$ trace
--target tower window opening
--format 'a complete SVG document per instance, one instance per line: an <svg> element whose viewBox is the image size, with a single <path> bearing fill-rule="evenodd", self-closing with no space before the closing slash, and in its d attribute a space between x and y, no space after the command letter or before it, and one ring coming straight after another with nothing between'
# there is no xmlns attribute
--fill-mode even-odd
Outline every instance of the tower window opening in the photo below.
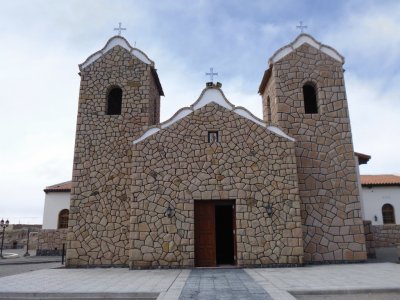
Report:
<svg viewBox="0 0 400 300"><path fill-rule="evenodd" d="M121 113L122 99L122 92L121 88L117 87L113 87L109 92L107 98L107 115L120 115Z"/></svg>
<svg viewBox="0 0 400 300"><path fill-rule="evenodd" d="M271 122L271 103L269 95L267 98L267 121Z"/></svg>
<svg viewBox="0 0 400 300"><path fill-rule="evenodd" d="M303 86L303 90L304 104L305 114L313 114L318 113L317 96L315 86L312 84L308 83Z"/></svg>

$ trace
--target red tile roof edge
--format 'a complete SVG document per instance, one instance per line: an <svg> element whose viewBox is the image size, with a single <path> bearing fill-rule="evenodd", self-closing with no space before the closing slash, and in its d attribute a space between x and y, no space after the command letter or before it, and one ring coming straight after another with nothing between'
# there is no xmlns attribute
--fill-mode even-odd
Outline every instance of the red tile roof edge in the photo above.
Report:
<svg viewBox="0 0 400 300"><path fill-rule="evenodd" d="M364 186L379 186L396 185L400 185L400 176L391 174L380 174L378 175L361 175L361 185Z"/></svg>
<svg viewBox="0 0 400 300"><path fill-rule="evenodd" d="M64 182L49 186L47 186L44 190L45 193L52 192L69 192L71 191L72 183L71 181L67 181L65 182Z"/></svg>

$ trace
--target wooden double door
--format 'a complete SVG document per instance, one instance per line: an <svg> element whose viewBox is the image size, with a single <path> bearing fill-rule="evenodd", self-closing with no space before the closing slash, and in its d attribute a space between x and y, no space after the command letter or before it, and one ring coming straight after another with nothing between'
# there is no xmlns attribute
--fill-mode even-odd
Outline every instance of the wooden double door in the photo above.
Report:
<svg viewBox="0 0 400 300"><path fill-rule="evenodd" d="M212 267L220 265L234 265L236 262L236 257L235 220L235 206L234 201L224 201L220 200L214 201L208 201L200 200L194 202L195 224L195 265L198 267Z"/></svg>

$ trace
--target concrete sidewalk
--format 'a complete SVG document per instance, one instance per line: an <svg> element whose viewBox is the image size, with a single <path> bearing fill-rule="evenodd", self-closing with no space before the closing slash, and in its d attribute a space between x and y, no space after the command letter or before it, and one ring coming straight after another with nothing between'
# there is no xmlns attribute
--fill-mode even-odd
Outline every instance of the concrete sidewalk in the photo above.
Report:
<svg viewBox="0 0 400 300"><path fill-rule="evenodd" d="M246 270L263 288L267 290L275 300L297 299L291 295L320 295L357 294L377 292L377 293L390 292L399 295L396 299L400 299L400 265L393 263L367 263L363 264L326 265L314 266L308 266L300 268L260 269L248 269ZM348 298L351 299L365 299L363 298Z"/></svg>
<svg viewBox="0 0 400 300"><path fill-rule="evenodd" d="M46 295L58 295L73 299L76 295L80 300L90 295L105 299L122 297L142 299L185 299L185 293L181 294L186 284L190 284L192 289L193 285L188 279L192 270L133 270L112 268L104 269L48 269L0 278L0 299L12 299L13 295L23 296L27 299L45 298ZM297 295L301 299L307 299L308 295L327 295L345 294L350 295L374 292L377 298L342 298L346 299L384 299L379 297L389 293L395 296L389 299L400 299L400 265L391 263L359 264L311 266L297 268L255 269L245 269L245 272L251 277L246 279L245 286L259 286L265 290L271 298L279 300L288 299L296 299L293 294ZM199 283L199 296L204 289L218 289L218 275L221 269L207 269L201 273L206 273L207 284L202 284L201 277ZM231 269L232 274L241 280L242 276L236 276L235 273L244 272L240 269ZM189 299L204 299L193 293ZM208 299L224 299L216 296ZM209 278L216 278L215 282Z"/></svg>

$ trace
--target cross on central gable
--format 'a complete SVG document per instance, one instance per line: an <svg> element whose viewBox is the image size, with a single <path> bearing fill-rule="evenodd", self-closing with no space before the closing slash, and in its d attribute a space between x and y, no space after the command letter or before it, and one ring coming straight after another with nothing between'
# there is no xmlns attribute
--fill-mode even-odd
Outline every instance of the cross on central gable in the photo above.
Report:
<svg viewBox="0 0 400 300"><path fill-rule="evenodd" d="M298 22L301 24L297 26L296 27L301 30L301 33L303 33L305 28L306 30L308 27L309 26L303 25L303 21Z"/></svg>
<svg viewBox="0 0 400 300"><path fill-rule="evenodd" d="M122 26L121 28L122 24L123 23L119 22L119 27L118 28L114 28L114 31L118 31L118 35L120 36L121 35L121 31L126 30L126 28L122 28Z"/></svg>
<svg viewBox="0 0 400 300"><path fill-rule="evenodd" d="M207 75L205 76L210 76L211 83L212 81L213 83L213 79L214 75L218 76L218 73L216 72L214 72L213 67L210 67L210 72L204 73Z"/></svg>

